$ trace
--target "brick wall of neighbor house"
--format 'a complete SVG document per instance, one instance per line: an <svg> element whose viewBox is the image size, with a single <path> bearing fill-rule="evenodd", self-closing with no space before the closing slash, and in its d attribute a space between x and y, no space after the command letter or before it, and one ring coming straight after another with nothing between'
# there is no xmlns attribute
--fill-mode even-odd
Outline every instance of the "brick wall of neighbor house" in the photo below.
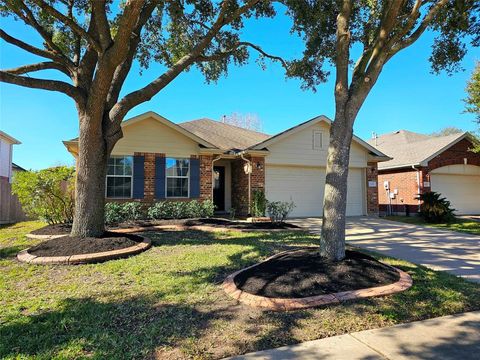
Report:
<svg viewBox="0 0 480 360"><path fill-rule="evenodd" d="M367 215L379 215L378 188L378 165L375 161L367 164L366 172L367 190ZM369 182L375 182L377 186L373 187L369 187Z"/></svg>
<svg viewBox="0 0 480 360"><path fill-rule="evenodd" d="M212 165L213 155L199 155L200 163L200 200L212 199Z"/></svg>
<svg viewBox="0 0 480 360"><path fill-rule="evenodd" d="M384 187L384 181L390 181L390 190L398 189L398 195L395 195L395 199L391 199L392 211L397 214L414 213L418 211L418 201L416 198L418 195L417 171L410 168L411 169L401 169L389 172L379 171L378 180L378 188L379 210L381 214L386 213L388 208L389 200L387 193Z"/></svg>
<svg viewBox="0 0 480 360"><path fill-rule="evenodd" d="M248 204L248 176L244 171L245 160L237 159L232 162L232 206L235 210L237 216L247 216L250 210ZM251 191L260 189L264 190L265 186L265 163L263 157L245 157L252 162L251 187Z"/></svg>

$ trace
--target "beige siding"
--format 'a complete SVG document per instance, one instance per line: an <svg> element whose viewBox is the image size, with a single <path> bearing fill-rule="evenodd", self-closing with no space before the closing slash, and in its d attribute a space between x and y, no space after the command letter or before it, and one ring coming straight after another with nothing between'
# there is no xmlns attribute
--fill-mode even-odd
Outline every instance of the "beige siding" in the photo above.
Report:
<svg viewBox="0 0 480 360"><path fill-rule="evenodd" d="M124 137L118 141L113 150L111 155L132 155L136 152L164 153L168 156L187 157L194 154L198 154L199 148L197 143L173 129L166 126L153 119L147 119L134 124L130 125L123 128Z"/></svg>
<svg viewBox="0 0 480 360"><path fill-rule="evenodd" d="M296 133L292 134L268 147L270 152L266 159L266 164L275 164L301 166L325 166L326 162L329 139L329 126L322 122L311 126ZM368 151L356 143L352 143L350 158L350 167L366 167L367 161ZM322 149L314 149L313 142L314 131L322 131Z"/></svg>
<svg viewBox="0 0 480 360"><path fill-rule="evenodd" d="M322 216L323 210L323 203L325 180L325 167L299 167L266 165L266 196L269 201L293 201L296 206L291 215L300 217ZM355 168L349 170L347 197L347 207L346 212L348 216L357 216L365 214L365 182L364 169Z"/></svg>

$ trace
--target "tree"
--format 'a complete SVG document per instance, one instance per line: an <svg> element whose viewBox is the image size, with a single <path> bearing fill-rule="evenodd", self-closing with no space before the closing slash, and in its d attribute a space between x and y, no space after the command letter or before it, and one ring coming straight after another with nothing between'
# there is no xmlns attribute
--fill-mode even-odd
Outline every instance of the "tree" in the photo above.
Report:
<svg viewBox="0 0 480 360"><path fill-rule="evenodd" d="M263 127L262 121L259 118L257 114L251 114L249 113L244 115L235 112L229 115L224 115L221 120L223 123L255 131L262 131Z"/></svg>
<svg viewBox="0 0 480 360"><path fill-rule="evenodd" d="M449 127L442 128L441 130L434 132L433 132L428 135L435 137L439 137L457 134L463 133L463 130L459 128L453 126L449 126Z"/></svg>
<svg viewBox="0 0 480 360"><path fill-rule="evenodd" d="M476 120L480 126L480 62L477 62L471 78L467 85L466 89L468 97L464 100L466 107L465 112L475 114Z"/></svg>
<svg viewBox="0 0 480 360"><path fill-rule="evenodd" d="M128 111L140 104L149 100L168 85L181 73L196 65L208 81L214 81L227 72L229 63L240 65L247 63L250 49L256 50L261 57L283 62L280 58L268 54L255 44L241 40L240 33L246 18L271 17L275 12L269 1L255 0L192 1L188 0L131 0L116 2L100 0L0 0L0 12L2 16L15 18L34 30L39 36L43 43L27 42L0 29L0 37L3 41L47 60L0 71L0 81L26 87L61 92L74 100L78 114L79 128L79 152L77 162L75 215L71 234L82 237L102 235L104 229L104 202L106 166L108 157L117 141L122 137L121 123ZM153 61L166 66L166 71L153 81L130 93L120 96L123 85L136 59L144 69ZM34 77L27 74L43 70L55 70L63 77L48 79Z"/></svg>
<svg viewBox="0 0 480 360"><path fill-rule="evenodd" d="M324 211L320 244L321 255L333 260L342 260L345 255L345 221L348 169L350 146L353 133L353 125L358 113L371 90L377 81L385 65L399 52L415 43L428 30L434 31L435 37L430 58L433 71L437 73L443 70L451 73L459 69L459 63L466 52L465 38L472 34L472 44L476 46L480 43L478 16L480 4L474 0L361 0L357 1L347 0L284 0L293 19L293 30L299 33L305 40L305 49L302 58L293 62L288 75L303 78L305 88L314 88L328 77L329 73L325 67L325 63L333 64L335 73L335 116L330 131L323 210ZM351 49L354 44L361 48L361 52L357 59L353 62Z"/></svg>

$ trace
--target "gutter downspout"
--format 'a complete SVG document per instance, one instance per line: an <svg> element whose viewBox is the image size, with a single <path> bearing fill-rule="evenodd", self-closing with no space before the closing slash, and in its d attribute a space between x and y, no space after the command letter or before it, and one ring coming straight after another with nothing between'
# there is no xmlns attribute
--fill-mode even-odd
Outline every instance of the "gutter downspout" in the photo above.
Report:
<svg viewBox="0 0 480 360"><path fill-rule="evenodd" d="M250 216L251 214L251 170L248 174L248 212ZM243 160L248 163L251 169L253 170L253 168L250 160L244 158L244 156L243 152L240 152L239 155L241 158Z"/></svg>
<svg viewBox="0 0 480 360"><path fill-rule="evenodd" d="M420 177L420 172L421 170L416 168L415 165L412 165L412 169L416 171L417 189L419 195L421 194ZM418 199L418 212L420 212L420 209L421 201L422 200Z"/></svg>

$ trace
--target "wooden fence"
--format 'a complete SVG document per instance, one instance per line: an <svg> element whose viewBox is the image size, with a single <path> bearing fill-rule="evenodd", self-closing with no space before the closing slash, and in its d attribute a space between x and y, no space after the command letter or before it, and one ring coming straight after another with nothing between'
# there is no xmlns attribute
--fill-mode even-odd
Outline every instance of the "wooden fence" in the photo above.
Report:
<svg viewBox="0 0 480 360"><path fill-rule="evenodd" d="M11 185L8 180L8 178L0 177L0 224L4 224L13 223L21 221L28 219L27 218L22 209L21 205L16 196L11 193Z"/></svg>

